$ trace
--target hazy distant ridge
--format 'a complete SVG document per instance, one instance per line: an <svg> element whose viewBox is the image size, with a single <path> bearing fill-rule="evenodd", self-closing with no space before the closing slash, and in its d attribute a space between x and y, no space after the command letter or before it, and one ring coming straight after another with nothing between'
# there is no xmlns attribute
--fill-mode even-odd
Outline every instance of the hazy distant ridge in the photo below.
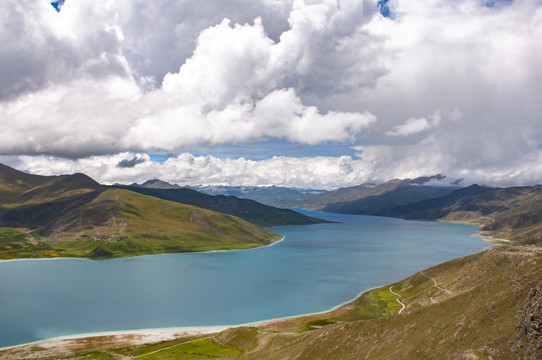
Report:
<svg viewBox="0 0 542 360"><path fill-rule="evenodd" d="M188 204L211 210L234 215L261 226L267 226L302 225L320 223L325 221L307 216L306 216L292 210L279 208L262 204L254 200L248 199L241 199L235 196L215 195L210 195L188 188L154 188L139 186L128 186L116 185L113 187L124 189L170 201Z"/></svg>

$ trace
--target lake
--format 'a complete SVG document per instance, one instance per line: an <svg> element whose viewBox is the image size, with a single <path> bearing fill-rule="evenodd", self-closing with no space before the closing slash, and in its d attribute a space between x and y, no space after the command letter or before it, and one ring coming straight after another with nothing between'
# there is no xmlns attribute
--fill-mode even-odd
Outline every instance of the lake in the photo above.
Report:
<svg viewBox="0 0 542 360"><path fill-rule="evenodd" d="M355 298L363 290L400 280L423 269L454 258L478 252L489 245L473 235L477 227L435 222L408 221L391 218L301 211L308 215L341 222L302 226L278 227L270 230L285 236L285 240L268 247L239 251L155 255L100 261L68 258L60 259L0 261L0 348L55 337L91 333L157 328L222 325L232 325L324 311Z"/></svg>

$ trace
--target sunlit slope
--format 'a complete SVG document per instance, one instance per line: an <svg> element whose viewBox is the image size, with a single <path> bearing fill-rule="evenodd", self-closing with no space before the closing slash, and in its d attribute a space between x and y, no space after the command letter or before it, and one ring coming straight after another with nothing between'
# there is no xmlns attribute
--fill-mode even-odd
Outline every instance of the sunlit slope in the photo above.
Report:
<svg viewBox="0 0 542 360"><path fill-rule="evenodd" d="M472 186L455 191L447 195L394 208L382 215L385 215L409 219L455 221L477 224L481 225L486 234L496 237L519 241L532 244L540 243L542 239L542 185L532 186L501 188L490 188L473 185Z"/></svg>
<svg viewBox="0 0 542 360"><path fill-rule="evenodd" d="M238 217L176 202L172 202L122 189L106 188L84 174L53 176L44 176L28 174L0 164L0 258L8 259L13 258L67 256L104 258L162 253L253 248L268 244L278 239L278 235Z"/></svg>
<svg viewBox="0 0 542 360"><path fill-rule="evenodd" d="M17 200L17 198L20 194L48 181L54 177L48 177L24 173L2 164L0 164L0 205L7 203L10 203Z"/></svg>
<svg viewBox="0 0 542 360"><path fill-rule="evenodd" d="M20 233L24 229L28 229L26 240L12 245L0 252L4 257L67 256L102 258L141 255L146 254L251 248L269 244L280 237L276 234L244 220L227 214L221 214L196 207L163 200L120 189L95 190L94 191L67 199L10 209L2 218L3 224Z"/></svg>
<svg viewBox="0 0 542 360"><path fill-rule="evenodd" d="M249 350L240 359L495 359L540 359L542 355L542 336L540 330L542 299L542 253L539 248L501 247L471 256L454 260L423 271L396 283L374 290L342 309L326 314L295 319L268 325L251 331L242 328L229 330L216 337L219 344L239 349L250 344ZM394 292L398 293L406 308L398 315L399 308L388 290L391 285Z"/></svg>
<svg viewBox="0 0 542 360"><path fill-rule="evenodd" d="M326 222L323 220L307 216L292 210L279 208L262 204L256 201L248 199L241 199L234 196L214 195L210 195L187 188L178 188L170 189L115 185L114 187L128 190L155 197L162 199L196 206L210 210L229 214L240 217L246 220L259 225L268 227L273 226L298 225L305 225Z"/></svg>

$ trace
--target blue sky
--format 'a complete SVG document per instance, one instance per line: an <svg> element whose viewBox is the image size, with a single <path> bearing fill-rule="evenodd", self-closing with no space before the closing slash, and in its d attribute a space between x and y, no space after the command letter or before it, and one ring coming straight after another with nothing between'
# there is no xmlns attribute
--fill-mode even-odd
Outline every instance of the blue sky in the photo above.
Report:
<svg viewBox="0 0 542 360"><path fill-rule="evenodd" d="M336 157L345 155L356 156L357 151L353 148L354 144L342 143L329 143L317 145L303 145L281 140L270 140L264 142L241 144L228 144L213 146L195 146L185 150L195 155L200 156L212 155L219 158L232 158L240 156L253 160L260 160L272 158L274 156L301 157L327 156ZM148 154L153 161L163 162L168 158L177 156L180 153L149 152Z"/></svg>
<svg viewBox="0 0 542 360"><path fill-rule="evenodd" d="M65 0L59 0L51 2L51 4L58 13L60 11L63 4L64 4Z"/></svg>
<svg viewBox="0 0 542 360"><path fill-rule="evenodd" d="M0 160L19 169L44 174L84 172L104 183L140 182L153 177L184 184L274 185L329 188L436 174L491 185L535 184L542 178L541 66L542 6L538 0L433 0L422 2L403 0L210 0L206 1L80 0L53 3L48 0L8 0L9 16L1 17L2 46L0 96Z"/></svg>

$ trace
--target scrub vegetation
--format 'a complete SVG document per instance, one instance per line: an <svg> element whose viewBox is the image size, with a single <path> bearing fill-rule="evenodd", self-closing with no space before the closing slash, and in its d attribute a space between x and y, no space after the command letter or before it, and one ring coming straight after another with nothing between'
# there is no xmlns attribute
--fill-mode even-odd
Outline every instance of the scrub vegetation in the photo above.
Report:
<svg viewBox="0 0 542 360"><path fill-rule="evenodd" d="M229 356L240 355L242 352L238 349L222 345L217 343L216 340L208 339L200 339L164 349L151 354L138 357L138 359L143 359L147 360L156 359L196 359L201 358L205 359L212 358Z"/></svg>

